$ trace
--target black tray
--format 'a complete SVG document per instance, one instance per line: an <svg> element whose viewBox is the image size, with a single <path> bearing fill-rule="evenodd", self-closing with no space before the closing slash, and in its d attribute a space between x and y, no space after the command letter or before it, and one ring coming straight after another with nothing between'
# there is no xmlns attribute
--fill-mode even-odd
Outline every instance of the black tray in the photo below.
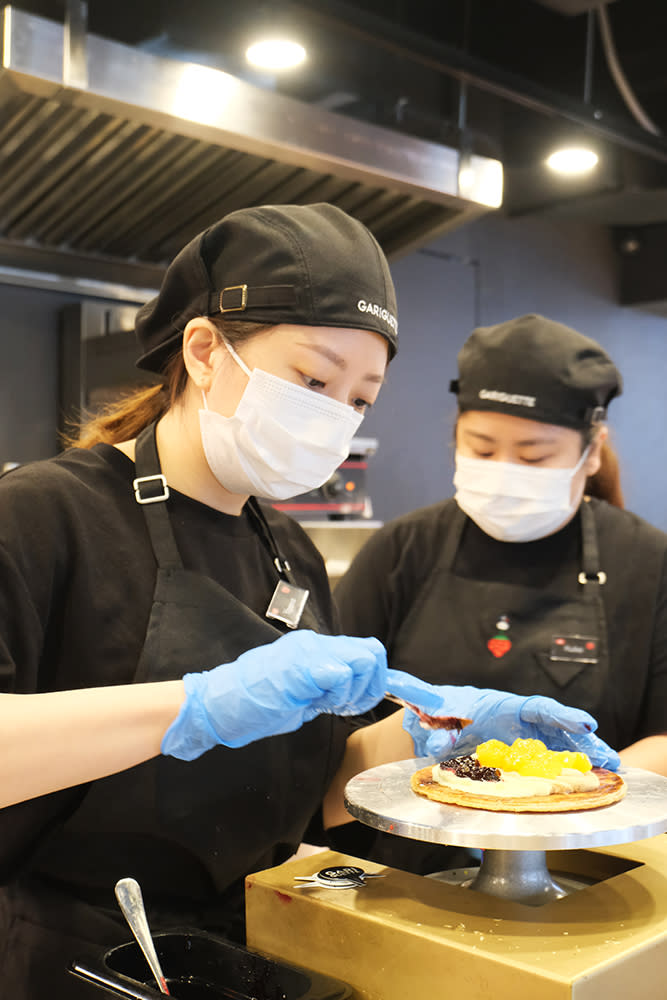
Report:
<svg viewBox="0 0 667 1000"><path fill-rule="evenodd" d="M204 932L175 930L154 934L157 954L171 994L177 1000L346 1000L352 996L350 987L340 981L270 959ZM105 954L72 962L69 971L109 994L134 1000L153 1000L164 996L159 991L137 942L131 941L108 950Z"/></svg>

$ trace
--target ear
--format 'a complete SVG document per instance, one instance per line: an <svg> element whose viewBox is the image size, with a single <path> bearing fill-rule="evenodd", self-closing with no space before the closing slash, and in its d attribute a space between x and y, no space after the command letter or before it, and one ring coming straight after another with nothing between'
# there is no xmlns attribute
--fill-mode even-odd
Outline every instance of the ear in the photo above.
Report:
<svg viewBox="0 0 667 1000"><path fill-rule="evenodd" d="M595 437L591 443L589 453L586 461L584 467L587 478L596 474L600 468L601 460L601 452L602 446L608 437L608 428L602 424L598 430Z"/></svg>
<svg viewBox="0 0 667 1000"><path fill-rule="evenodd" d="M210 386L214 373L218 366L215 362L220 346L220 338L216 327L205 317L195 317L188 322L183 332L183 351L184 363L190 377L197 387L207 391Z"/></svg>

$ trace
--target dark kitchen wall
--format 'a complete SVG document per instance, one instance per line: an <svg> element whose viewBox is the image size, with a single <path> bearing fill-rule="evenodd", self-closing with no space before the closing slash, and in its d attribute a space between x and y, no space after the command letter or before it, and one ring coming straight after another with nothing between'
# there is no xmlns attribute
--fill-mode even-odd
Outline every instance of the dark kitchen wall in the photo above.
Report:
<svg viewBox="0 0 667 1000"><path fill-rule="evenodd" d="M667 531L667 319L616 304L616 257L607 230L578 222L531 219L509 220L492 215L438 240L425 252L417 252L395 263L392 269L398 293L400 349L379 399L358 433L379 439L378 451L369 462L369 481L375 516L382 521L452 494L453 465L452 430L456 407L447 386L456 375L456 352L475 323L492 324L527 312L539 312L570 325L596 339L607 349L624 376L625 393L610 406L611 439L619 454L626 506Z"/></svg>
<svg viewBox="0 0 667 1000"><path fill-rule="evenodd" d="M59 309L69 302L76 301L76 297L63 293L0 284L0 464L11 461L24 462L53 455L57 447L57 326Z"/></svg>
<svg viewBox="0 0 667 1000"><path fill-rule="evenodd" d="M52 456L59 450L58 426L61 409L59 391L59 333L63 307L82 302L81 295L40 288L15 286L0 283L0 467L7 462L23 463ZM95 333L101 335L105 315L113 316L129 314L132 318L137 305L94 299L86 309L94 315Z"/></svg>
<svg viewBox="0 0 667 1000"><path fill-rule="evenodd" d="M447 386L456 373L456 352L475 322L494 323L525 312L538 311L564 322L601 341L625 375L625 393L610 408L612 435L620 455L627 506L667 531L667 320L634 309L622 308L615 303L615 255L608 232L596 226L573 222L524 219L511 221L492 215L438 240L425 251L414 253L392 265L398 291L401 347L377 403L358 433L379 439L378 453L370 459L369 476L375 516L383 521L451 494L452 460L451 435L456 406ZM76 296L0 285L2 363L0 367L0 461L27 461L56 452L57 398L57 334L59 309Z"/></svg>

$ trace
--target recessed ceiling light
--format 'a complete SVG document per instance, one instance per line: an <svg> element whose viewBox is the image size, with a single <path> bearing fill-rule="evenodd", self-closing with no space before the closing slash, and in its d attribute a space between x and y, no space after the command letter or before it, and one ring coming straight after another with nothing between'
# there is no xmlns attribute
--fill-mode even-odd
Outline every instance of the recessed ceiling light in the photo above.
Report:
<svg viewBox="0 0 667 1000"><path fill-rule="evenodd" d="M246 51L246 59L253 65L259 68L269 70L280 70L292 68L302 63L306 57L306 52L303 46L296 42L284 39L269 39L252 44Z"/></svg>
<svg viewBox="0 0 667 1000"><path fill-rule="evenodd" d="M553 170L561 174L572 175L583 174L593 169L598 161L598 155L591 149L580 147L572 147L559 149L551 154L546 161L547 165Z"/></svg>

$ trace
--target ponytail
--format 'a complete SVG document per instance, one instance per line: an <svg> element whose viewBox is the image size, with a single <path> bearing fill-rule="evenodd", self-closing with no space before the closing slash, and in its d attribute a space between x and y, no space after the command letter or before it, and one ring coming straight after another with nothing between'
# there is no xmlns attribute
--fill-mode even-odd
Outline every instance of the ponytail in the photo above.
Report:
<svg viewBox="0 0 667 1000"><path fill-rule="evenodd" d="M99 443L116 444L133 439L148 425L159 420L184 394L189 377L180 348L170 357L162 372L163 384L145 387L126 393L94 414L85 416L75 427L72 434L63 435L63 442L66 447L77 447L89 449ZM208 317L217 328L221 340L225 338L232 347L236 348L255 335L271 328L272 324L260 324L234 320L225 320L219 317Z"/></svg>

